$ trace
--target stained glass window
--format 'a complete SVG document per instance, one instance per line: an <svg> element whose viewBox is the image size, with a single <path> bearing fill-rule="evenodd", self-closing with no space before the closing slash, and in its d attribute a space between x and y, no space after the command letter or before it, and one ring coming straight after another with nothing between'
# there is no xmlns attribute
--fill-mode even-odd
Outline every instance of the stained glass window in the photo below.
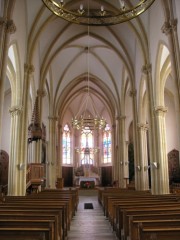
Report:
<svg viewBox="0 0 180 240"><path fill-rule="evenodd" d="M103 162L106 163L111 163L111 156L112 158L111 153L111 131L109 126L107 123L105 130L104 128L103 137Z"/></svg>
<svg viewBox="0 0 180 240"><path fill-rule="evenodd" d="M63 164L70 164L71 162L71 145L70 130L68 125L67 124L64 126L63 133L63 139L62 143L63 151Z"/></svg>

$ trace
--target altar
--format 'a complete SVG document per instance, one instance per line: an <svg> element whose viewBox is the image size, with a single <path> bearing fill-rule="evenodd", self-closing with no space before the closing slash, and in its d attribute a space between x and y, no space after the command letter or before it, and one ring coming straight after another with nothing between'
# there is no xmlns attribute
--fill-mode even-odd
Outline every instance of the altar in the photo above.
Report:
<svg viewBox="0 0 180 240"><path fill-rule="evenodd" d="M80 186L82 181L85 182L94 182L94 185L97 185L97 181L95 177L79 177L79 184Z"/></svg>
<svg viewBox="0 0 180 240"><path fill-rule="evenodd" d="M95 187L96 186L99 185L99 177L87 177L82 176L78 177L75 177L76 186L77 185L81 186L82 181L83 183L86 182L93 183Z"/></svg>
<svg viewBox="0 0 180 240"><path fill-rule="evenodd" d="M98 168L92 165L82 165L76 169L75 172L74 181L74 185L82 187L83 185L83 187L88 186L86 187L90 186L90 188L92 188L96 186L100 185L100 177L99 173Z"/></svg>

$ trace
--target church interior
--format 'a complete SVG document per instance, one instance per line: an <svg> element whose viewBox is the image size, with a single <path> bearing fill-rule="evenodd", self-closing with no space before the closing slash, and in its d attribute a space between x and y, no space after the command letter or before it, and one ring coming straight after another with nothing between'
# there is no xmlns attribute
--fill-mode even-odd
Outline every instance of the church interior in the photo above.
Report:
<svg viewBox="0 0 180 240"><path fill-rule="evenodd" d="M180 0L27 0L0 0L0 204L0 238L19 240L61 240L92 239L153 240L180 239L180 230L179 196L180 192L180 70ZM85 221L95 230L97 225L101 234L86 236L86 227L80 238L77 222L83 225ZM87 222L83 207L92 200L94 207L87 210ZM108 220L108 226L99 223L104 215ZM111 235L104 230L108 228ZM47 207L49 211L43 211Z"/></svg>

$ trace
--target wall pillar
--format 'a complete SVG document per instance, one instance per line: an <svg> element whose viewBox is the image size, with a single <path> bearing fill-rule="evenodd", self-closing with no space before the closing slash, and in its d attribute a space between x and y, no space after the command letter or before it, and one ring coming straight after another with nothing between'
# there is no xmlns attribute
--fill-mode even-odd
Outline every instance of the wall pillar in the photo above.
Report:
<svg viewBox="0 0 180 240"><path fill-rule="evenodd" d="M58 133L58 137L57 150L57 169L56 173L58 178L62 178L62 137L63 133L62 129L62 125L58 124L58 130L57 128Z"/></svg>
<svg viewBox="0 0 180 240"><path fill-rule="evenodd" d="M154 99L152 81L152 68L151 64L147 64L142 67L142 73L144 74L146 82L147 95L148 101L148 117L148 123L149 129L148 133L149 149L149 154L150 162L156 161L156 133L155 124L154 103ZM158 194L156 190L157 176L157 175L156 171L151 171L151 193L154 194Z"/></svg>
<svg viewBox="0 0 180 240"><path fill-rule="evenodd" d="M57 157L56 140L56 135L57 137L56 130L56 125L58 118L54 116L50 116L49 119L49 149L48 153L49 171L49 187L51 188L55 188L56 186L56 180L57 178L56 173Z"/></svg>
<svg viewBox="0 0 180 240"><path fill-rule="evenodd" d="M156 151L157 156L156 159L158 159L154 162L151 162L151 166L152 171L157 171L157 180L156 184L157 188L156 190L158 194L168 194L169 192L169 181L168 162L167 154L166 141L166 129L165 118L165 114L167 111L167 109L163 106L159 106L155 108L156 119L156 123L157 129L156 135L157 143L156 141L157 147Z"/></svg>
<svg viewBox="0 0 180 240"><path fill-rule="evenodd" d="M111 138L112 146L111 144L112 154L112 179L113 181L118 179L118 160L117 155L118 153L117 148L118 150L117 141L117 125L115 124L114 123L111 127ZM99 143L101 142L103 141L99 141ZM100 147L100 144L99 145Z"/></svg>
<svg viewBox="0 0 180 240"><path fill-rule="evenodd" d="M120 171L121 176L120 178L121 182L120 187L125 188L126 186L126 180L124 175L125 167L125 162L126 150L125 133L125 124L126 116L121 116L120 119L120 130L121 128L120 135L120 148L119 146L120 150L120 167L121 165L120 169L121 173Z"/></svg>
<svg viewBox="0 0 180 240"><path fill-rule="evenodd" d="M23 99L22 101L23 105L22 110L23 108L21 119L19 132L20 136L19 151L19 158L18 156L19 165L24 167L21 167L21 171L18 172L18 183L19 181L18 188L18 195L25 195L26 191L26 171L28 160L28 108L29 96L29 92L30 82L33 76L34 70L34 69L33 65L25 64L24 69L24 79L23 84L24 82L23 89Z"/></svg>
<svg viewBox="0 0 180 240"><path fill-rule="evenodd" d="M41 127L42 129L42 101L43 97L45 97L47 93L46 92L45 90L38 89L37 91L38 101L39 105L38 103L39 108L38 110L40 114L39 119ZM36 143L36 161L37 163L41 163L42 161L42 146L43 142L42 139L39 139Z"/></svg>
<svg viewBox="0 0 180 240"><path fill-rule="evenodd" d="M148 160L147 143L147 134L148 126L149 125L141 123L143 124L138 123L139 137L139 150L140 165L141 171L140 170L141 180L141 184L140 189L143 190L149 190L149 181L148 170L150 166L148 164Z"/></svg>
<svg viewBox="0 0 180 240"><path fill-rule="evenodd" d="M8 184L8 195L18 195L20 183L19 180L19 175L21 171L24 171L25 167L26 166L19 161L20 152L19 154L20 148L20 144L19 146L20 140L20 134L19 134L21 129L20 122L20 120L22 112L22 107L20 106L15 106L10 108L11 120L11 131L10 146L9 165Z"/></svg>
<svg viewBox="0 0 180 240"><path fill-rule="evenodd" d="M114 179L112 180L118 180L119 182L119 166L120 162L119 151L119 133L118 135L119 129L118 131L119 127L119 123L118 123L119 121L117 116L116 118L116 122L112 127L112 135L114 143L114 162L113 167L114 165L113 172L113 177Z"/></svg>
<svg viewBox="0 0 180 240"><path fill-rule="evenodd" d="M129 141L125 141L125 149L124 164L124 176L125 186L126 188L129 183L129 166L128 151Z"/></svg>
<svg viewBox="0 0 180 240"><path fill-rule="evenodd" d="M141 169L139 159L139 144L138 131L137 127L138 125L137 118L138 120L137 111L137 93L136 89L132 89L129 94L132 99L133 113L133 138L134 152L134 156L135 174L135 188L136 190L140 190L141 182L141 172L140 174Z"/></svg>
<svg viewBox="0 0 180 240"><path fill-rule="evenodd" d="M116 144L115 149L116 153L115 158L116 158L115 165L115 179L113 179L118 181L118 186L121 187L123 186L123 175L122 177L123 171L123 167L121 163L122 162L121 155L121 151L120 153L121 147L120 149L121 143L121 139L120 137L121 133L120 118L118 115L116 118L116 127L115 131L116 129L115 142Z"/></svg>

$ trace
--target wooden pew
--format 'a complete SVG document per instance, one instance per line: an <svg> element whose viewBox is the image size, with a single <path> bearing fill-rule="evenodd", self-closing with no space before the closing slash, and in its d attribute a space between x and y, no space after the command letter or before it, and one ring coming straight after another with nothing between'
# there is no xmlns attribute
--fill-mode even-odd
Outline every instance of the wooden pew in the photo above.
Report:
<svg viewBox="0 0 180 240"><path fill-rule="evenodd" d="M119 207L136 205L136 206L143 205L154 205L160 203L162 204L163 202L166 203L176 202L177 201L171 198L160 199L158 198L154 198L150 196L145 198L143 197L135 197L131 199L127 198L123 199L124 198L117 198L111 197L107 199L107 205L106 209L107 215L106 215L109 219L114 229L116 222L116 214L117 210Z"/></svg>
<svg viewBox="0 0 180 240"><path fill-rule="evenodd" d="M120 210L120 214L122 214L122 218L120 222L119 223L119 227L118 231L119 239L121 239L121 236L125 238L126 239L129 234L129 213L135 212L138 214L147 213L145 214L158 213L166 213L178 211L179 213L180 209L180 204L178 205L164 204L160 204L162 205L144 206L137 206L139 207L134 206L127 208L125 208Z"/></svg>
<svg viewBox="0 0 180 240"><path fill-rule="evenodd" d="M60 229L61 224L59 221L59 217L56 211L51 212L47 213L45 211L41 211L41 213L38 209L38 211L26 210L5 210L4 212L4 209L0 211L0 219L6 222L13 220L13 221L16 220L27 221L35 223L36 227L37 227L36 223L37 221L40 222L45 220L48 222L49 220L50 225L53 224L53 228L51 231L53 235L53 231L54 233L54 238L53 236L50 238L55 239L63 239L62 232L61 227ZM1 235L3 231L0 231L0 237ZM7 227L10 227L8 224ZM32 227L32 224L31 225Z"/></svg>
<svg viewBox="0 0 180 240"><path fill-rule="evenodd" d="M38 212L38 214L43 213L41 212L50 213L55 212L55 214L58 214L58 224L62 222L62 226L57 225L58 227L57 231L55 231L59 233L58 234L57 238L60 239L65 239L65 238L67 235L67 230L63 225L63 221L59 221L60 220L60 216L62 216L62 212L59 208L51 207L46 206L48 207L46 208L38 206L26 205L22 204L21 206L13 205L0 205L0 210L1 214L2 212L6 214L7 215L9 211L16 211L15 216L19 214L18 212L20 211L23 212L28 215L27 212L27 211ZM36 219L36 218L37 217L33 218ZM14 219L14 216L13 217Z"/></svg>
<svg viewBox="0 0 180 240"><path fill-rule="evenodd" d="M74 216L76 211L77 211L78 204L79 202L79 198L78 189L74 188L70 188L68 189L45 189L37 195L39 196L37 197L41 197L42 194L43 197L47 197L49 196L54 197L56 196L61 197L65 196L68 197L68 196L72 197L72 206L73 216ZM30 197L33 197L31 194Z"/></svg>
<svg viewBox="0 0 180 240"><path fill-rule="evenodd" d="M142 223L144 227L152 227L156 226L161 227L175 227L180 226L180 213L172 213L170 214L159 214L147 215L139 216L131 217L129 230L129 235L127 238L127 239L132 240L138 240L140 237L139 232L140 234L140 229L139 229L142 225Z"/></svg>
<svg viewBox="0 0 180 240"><path fill-rule="evenodd" d="M127 205L125 206L138 205L147 205L165 202L167 203L170 202L177 202L177 198L173 195L172 197L171 195L167 196L167 195L163 197L161 196L155 197L157 196L141 195L134 195L130 197L126 195L122 196L118 195L112 196L110 194L110 197L106 196L106 217L108 217L114 229L118 218L116 213L118 208Z"/></svg>
<svg viewBox="0 0 180 240"><path fill-rule="evenodd" d="M70 222L72 217L77 209L78 201L78 193L76 189L65 190L50 190L50 189L41 193L28 195L29 196L7 196L3 197L0 201L0 218L7 220L9 224L5 227L11 227L11 229L3 229L4 225L0 231L3 236L10 237L12 231L19 231L20 227L19 223L23 221L23 226L25 227L24 234L22 234L22 240L26 236L28 231L28 227L33 226L33 227L37 226L38 228L42 227L41 230L43 229L47 232L43 232L39 233L37 229L36 233L33 232L34 239L38 238L39 234L44 236L43 240L45 239L58 240L64 240L67 236L67 232L70 227ZM53 226L49 229L47 225L45 230L45 224L49 225L48 222ZM29 224L26 229L25 224ZM7 235L7 230L10 232Z"/></svg>
<svg viewBox="0 0 180 240"><path fill-rule="evenodd" d="M117 221L117 236L121 239L128 239L129 233L129 228L128 221L127 221L129 216L125 213L127 209L132 211L136 208L136 214L140 214L144 211L151 213L152 211L156 211L156 213L161 212L167 211L171 212L176 210L180 208L179 198L180 197L173 194L156 196L148 194L145 195L143 191L141 194L134 192L130 191L129 192L125 191L114 191L114 190L106 192L102 192L102 190L101 189L102 204L104 204L105 209L107 216L110 220L110 222Z"/></svg>
<svg viewBox="0 0 180 240"><path fill-rule="evenodd" d="M67 233L70 227L68 219L68 215L67 202L56 202L52 201L46 202L48 201L43 202L44 200L39 201L35 201L31 200L32 201L25 201L11 202L0 205L0 212L2 208L3 209L15 210L13 209L20 210L27 210L25 209L34 210L38 210L42 211L44 210L45 212L50 210L51 211L57 211L59 215L62 220L61 223L62 221L63 240L67 235Z"/></svg>
<svg viewBox="0 0 180 240"><path fill-rule="evenodd" d="M9 196L11 197L5 197L5 202L7 203L12 202L14 203L15 201L19 203L20 201L27 202L34 201L39 202L43 201L43 203L44 203L48 201L48 204L52 204L50 203L51 201L54 205L56 201L58 204L63 203L67 203L67 208L68 224L69 227L70 223L70 222L77 208L78 203L78 199L77 192L74 188L74 190L61 190L51 189L53 190L48 189L48 190L41 192L37 194L32 194L25 197L20 197L14 196L16 197Z"/></svg>
<svg viewBox="0 0 180 240"><path fill-rule="evenodd" d="M13 239L20 237L18 236L19 234L24 237L24 240L25 240L31 236L32 237L32 240L34 239L34 233L38 233L42 236L44 240L58 240L55 236L54 221L52 220L43 219L39 220L31 219L19 219L16 217L15 219L11 219L7 218L0 219L0 238L4 240L7 240L9 235L9 237L11 236L13 236L12 240ZM31 235L31 233L33 233L33 238ZM39 239L37 238L36 238L37 240ZM28 231L28 236L27 234Z"/></svg>
<svg viewBox="0 0 180 240"><path fill-rule="evenodd" d="M140 237L137 239L142 240L179 240L180 238L180 228L179 226L175 227L164 226L160 226L148 227L142 225L144 224L141 224L140 229Z"/></svg>

